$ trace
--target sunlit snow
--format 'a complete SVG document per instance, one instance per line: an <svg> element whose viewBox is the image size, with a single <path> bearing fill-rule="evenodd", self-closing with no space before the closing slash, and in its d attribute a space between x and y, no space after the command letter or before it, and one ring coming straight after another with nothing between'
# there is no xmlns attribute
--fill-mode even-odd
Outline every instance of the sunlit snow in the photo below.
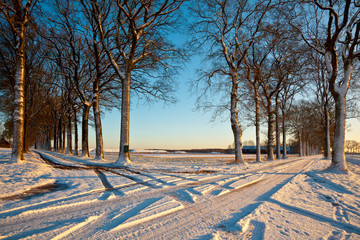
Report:
<svg viewBox="0 0 360 240"><path fill-rule="evenodd" d="M111 165L117 158L117 154L111 151L105 154L106 161L84 158L49 152L40 152L59 168L55 168L43 161L35 151L25 155L26 161L16 164L10 164L10 149L0 149L0 204L0 239L190 239L360 239L360 177L360 155L347 155L350 173L346 174L340 172L324 171L331 162L318 156L300 158L296 157L268 162L254 163L254 155L245 155L245 159L252 159L248 165L232 165L233 154L196 154L134 151L131 156L134 164L130 167L118 167Z"/></svg>

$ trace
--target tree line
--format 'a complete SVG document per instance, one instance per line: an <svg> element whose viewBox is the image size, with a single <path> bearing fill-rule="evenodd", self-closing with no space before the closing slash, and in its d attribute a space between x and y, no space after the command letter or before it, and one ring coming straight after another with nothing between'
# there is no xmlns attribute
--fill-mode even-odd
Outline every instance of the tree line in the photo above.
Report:
<svg viewBox="0 0 360 240"><path fill-rule="evenodd" d="M199 70L199 78L193 81L192 87L198 95L197 108L208 110L213 108L216 117L223 111L228 113L234 139L235 163L245 163L242 153L242 129L247 121L256 128L257 161L260 161L260 139L262 122L267 121L267 160L281 159L280 146L282 141L284 151L282 158L286 158L286 137L290 132L298 138L301 155L323 151L326 158L331 158L333 167L346 171L345 148L345 124L346 110L357 109L356 101L346 101L348 89L356 89L358 82L350 80L358 72L353 70L359 58L360 5L355 1L316 0L302 1L266 0L251 1L209 0L190 1L182 0L54 0L43 2L39 0L0 0L0 7L0 69L1 111L5 124L3 134L13 139L12 160L18 162L30 146L79 155L78 126L81 122L81 151L83 156L89 156L88 133L90 119L94 124L96 135L96 158L103 159L103 145L101 121L101 111L115 107L121 111L120 149L117 164L131 163L129 152L129 127L131 99L135 97L151 100L174 101L171 94L175 89L174 79L180 66L193 54L200 54L205 59ZM184 46L178 46L171 37L172 32L181 27L190 37Z"/></svg>

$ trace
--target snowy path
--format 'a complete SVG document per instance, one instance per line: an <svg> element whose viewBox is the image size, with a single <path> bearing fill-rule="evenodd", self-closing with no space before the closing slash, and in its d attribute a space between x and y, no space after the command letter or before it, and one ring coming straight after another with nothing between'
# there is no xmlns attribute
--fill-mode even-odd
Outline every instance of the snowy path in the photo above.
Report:
<svg viewBox="0 0 360 240"><path fill-rule="evenodd" d="M306 207L299 207L297 202L297 209L283 203L280 199L292 191L288 186L290 182L297 182L298 178L316 178L313 167L319 162L318 157L299 158L285 161L275 161L254 167L244 168L237 172L221 170L184 172L158 169L148 170L141 168L111 168L106 164L85 164L80 160L64 159L48 153L42 153L59 165L75 166L78 170L57 170L56 174L65 174L63 180L65 182L72 178L80 180L69 187L59 191L28 199L18 200L2 203L0 210L0 238L18 239L28 237L32 239L224 239L240 239L253 236L257 239L267 238L265 234L265 222L258 220L256 216L258 209L269 211L268 203L279 212L290 209L297 213L335 227L334 234L330 234L329 238L336 236L360 236L360 220L356 209L346 208L337 208L343 203L329 193L324 201L336 207L332 216L321 218L305 211ZM286 225L278 226L286 230L279 230L278 239L287 239ZM297 238L307 239L311 233L304 231ZM356 193L353 206L360 205ZM269 216L263 213L260 215L274 218L273 213ZM275 197L285 190L281 197ZM85 185L79 187L75 184Z"/></svg>

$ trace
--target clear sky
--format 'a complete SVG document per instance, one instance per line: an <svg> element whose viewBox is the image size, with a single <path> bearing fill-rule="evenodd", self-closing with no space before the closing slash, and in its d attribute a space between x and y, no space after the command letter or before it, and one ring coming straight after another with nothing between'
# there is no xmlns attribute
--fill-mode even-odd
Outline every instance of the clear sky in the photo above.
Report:
<svg viewBox="0 0 360 240"><path fill-rule="evenodd" d="M211 118L211 113L206 113L194 110L195 106L196 96L190 96L189 83L198 77L196 73L196 69L201 67L199 57L194 57L179 74L177 77L178 84L175 95L178 103L167 105L163 103L143 104L134 102L131 107L130 120L130 149L181 149L204 148L226 148L234 142L229 119L227 114L215 122L210 122ZM109 149L118 149L120 136L120 112L116 109L111 112L107 112L102 118L103 130L104 148ZM360 141L360 120L353 119L347 122L351 124L350 132L346 132L346 139ZM255 141L255 128L244 129L243 125L243 141L251 140ZM175 44L183 44L186 40L183 32L177 33L172 32L171 37ZM93 129L90 129L90 147L95 148L95 134ZM265 129L266 125L261 127ZM292 138L289 135L288 139Z"/></svg>
<svg viewBox="0 0 360 240"><path fill-rule="evenodd" d="M200 65L193 59L187 66L177 77L178 87L175 95L178 101L174 104L165 105L161 102L149 104L135 103L132 106L130 121L130 149L181 149L204 148L224 148L233 143L233 137L230 125L230 120L225 116L215 122L210 122L211 117L211 113L206 113L194 110L195 106L196 96L191 96L189 89L189 82L197 77L195 70ZM109 149L118 149L120 136L120 112L116 109L111 112L107 112L102 118L103 130L104 148ZM346 121L350 126L349 130L346 134L346 139L360 141L360 121L356 119ZM244 130L243 135L243 141L251 140L255 141L255 132L254 128L249 128ZM90 127L90 147L95 148L95 135L94 130ZM261 127L265 129L266 125Z"/></svg>
<svg viewBox="0 0 360 240"><path fill-rule="evenodd" d="M133 103L130 115L130 148L137 149L162 148L169 149L211 148L225 148L233 142L230 121L224 121L210 122L211 114L198 111L195 110L195 106L196 96L191 96L189 89L190 82L197 77L195 70L199 66L196 60L192 60L177 77L178 84L175 94L177 101L175 104L170 104L166 105L161 102L157 102L150 104ZM117 109L111 112L107 112L103 119L104 148L119 148L120 128L120 113ZM95 142L92 136L90 142L91 147L95 147ZM90 135L95 135L91 132Z"/></svg>

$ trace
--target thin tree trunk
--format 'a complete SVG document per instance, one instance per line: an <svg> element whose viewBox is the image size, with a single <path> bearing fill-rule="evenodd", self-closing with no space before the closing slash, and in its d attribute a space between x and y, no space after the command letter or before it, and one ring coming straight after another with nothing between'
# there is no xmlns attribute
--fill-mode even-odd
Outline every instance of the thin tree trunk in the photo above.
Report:
<svg viewBox="0 0 360 240"><path fill-rule="evenodd" d="M325 144L324 155L325 159L329 159L331 158L330 145L331 145L330 140L330 122L329 111L326 103L324 111L324 115L325 127L324 131L325 137Z"/></svg>
<svg viewBox="0 0 360 240"><path fill-rule="evenodd" d="M287 147L286 140L287 142L286 135L286 127L285 112L283 108L282 111L282 123L283 139L283 152L282 159L287 159Z"/></svg>
<svg viewBox="0 0 360 240"><path fill-rule="evenodd" d="M95 100L93 104L93 108L95 123L96 141L96 159L102 159L104 158L103 147L102 127L99 105L99 94L96 94Z"/></svg>
<svg viewBox="0 0 360 240"><path fill-rule="evenodd" d="M299 157L302 157L303 155L303 148L302 135L302 131L300 130L298 130L299 144Z"/></svg>
<svg viewBox="0 0 360 240"><path fill-rule="evenodd" d="M90 157L89 151L88 134L88 123L89 117L90 105L83 104L83 110L82 127L82 156L86 157Z"/></svg>
<svg viewBox="0 0 360 240"><path fill-rule="evenodd" d="M276 137L276 159L280 159L281 158L280 143L280 131L279 114L279 103L278 96L276 96L276 101L275 114L276 120L275 118L276 126L276 133L275 131Z"/></svg>
<svg viewBox="0 0 360 240"><path fill-rule="evenodd" d="M54 123L53 136L54 134L53 138L54 136L53 145L53 151L56 152L58 150L57 145L57 140L58 142L57 135L57 123L56 112L55 114Z"/></svg>
<svg viewBox="0 0 360 240"><path fill-rule="evenodd" d="M77 113L75 109L73 109L74 119L74 139L75 143L74 150L74 155L79 155L79 153L78 148L79 150L78 143L78 126Z"/></svg>
<svg viewBox="0 0 360 240"><path fill-rule="evenodd" d="M62 117L59 118L58 129L58 152L62 152L62 142L63 144L62 139Z"/></svg>
<svg viewBox="0 0 360 240"><path fill-rule="evenodd" d="M62 127L62 153L65 153L66 145L65 146L66 135L67 121L66 117L64 117L64 121Z"/></svg>
<svg viewBox="0 0 360 240"><path fill-rule="evenodd" d="M71 111L69 107L68 112L67 117L68 115L67 124L67 145L66 152L67 154L71 154L71 155L73 154L72 147L72 120Z"/></svg>
<svg viewBox="0 0 360 240"><path fill-rule="evenodd" d="M120 144L120 148L119 155L118 159L116 163L122 165L131 164L129 148L129 131L130 109L130 88L131 74L129 70L128 69L126 78L123 82L122 87L122 98L121 119L121 123Z"/></svg>
<svg viewBox="0 0 360 240"><path fill-rule="evenodd" d="M103 140L102 131L101 116L99 106L100 96L100 92L99 87L101 75L100 66L100 62L97 42L95 41L96 37L96 33L94 33L93 39L94 39L93 43L95 62L96 74L96 78L93 84L93 92L95 96L95 98L93 104L93 109L95 122L96 142L96 154L95 158L98 159L102 159L104 158L103 147Z"/></svg>
<svg viewBox="0 0 360 240"><path fill-rule="evenodd" d="M28 126L29 128L28 123L27 116L26 116L27 114L25 113L24 115L24 133L23 137L24 135L23 144L23 153L27 153L28 151ZM26 105L25 107L25 111L26 112Z"/></svg>
<svg viewBox="0 0 360 240"><path fill-rule="evenodd" d="M272 108L272 104L271 100L268 100L268 136L267 153L267 160L271 160L270 161L274 160L273 152L274 138L273 134L274 124L273 113Z"/></svg>
<svg viewBox="0 0 360 240"><path fill-rule="evenodd" d="M260 109L259 94L258 90L255 86L255 107L256 105L255 117L256 139L256 162L260 162L261 160L261 155L260 130Z"/></svg>

